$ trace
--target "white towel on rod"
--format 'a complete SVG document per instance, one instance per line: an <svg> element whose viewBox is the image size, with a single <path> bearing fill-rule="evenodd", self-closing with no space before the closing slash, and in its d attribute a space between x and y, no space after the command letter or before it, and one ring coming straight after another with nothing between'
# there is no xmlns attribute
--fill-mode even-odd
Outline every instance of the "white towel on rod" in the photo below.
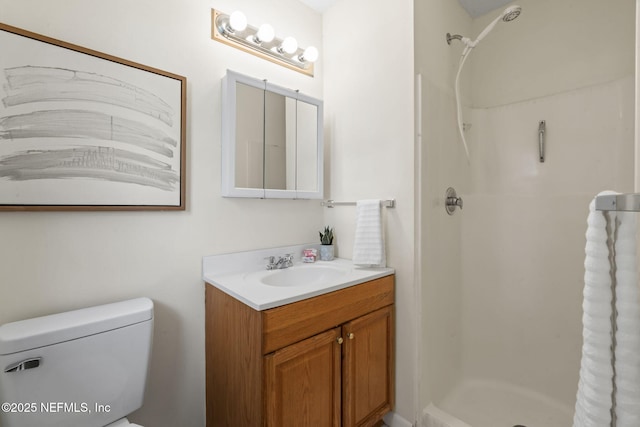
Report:
<svg viewBox="0 0 640 427"><path fill-rule="evenodd" d="M618 212L616 216L615 258L616 264L616 301L617 323L615 358L616 409L617 427L640 427L640 293L638 288L636 231L637 227L636 212Z"/></svg>
<svg viewBox="0 0 640 427"><path fill-rule="evenodd" d="M585 266L583 297L583 346L573 425L575 427L610 427L613 386L613 374L611 346L612 342L611 314L612 293L611 288L612 284L607 224L604 213L595 210L595 199L590 202L587 224L584 268ZM609 212L610 217L615 219L615 212Z"/></svg>
<svg viewBox="0 0 640 427"><path fill-rule="evenodd" d="M379 267L386 267L386 261L382 223L381 204L381 200L377 199L371 200L361 200L356 202L356 227L352 262L357 265Z"/></svg>
<svg viewBox="0 0 640 427"><path fill-rule="evenodd" d="M611 417L613 382L615 383L615 414L617 427L640 427L640 292L638 286L637 261L637 214L630 212L609 212L609 229L604 213L595 211L595 202L591 201L588 222L585 267L585 280L583 310L583 348L574 422L574 427L601 427L611 425ZM612 286L616 288L616 310L615 381L612 363L612 347L611 302L613 297ZM615 260L615 280L612 285L610 258ZM618 194L611 192L604 192L599 194Z"/></svg>

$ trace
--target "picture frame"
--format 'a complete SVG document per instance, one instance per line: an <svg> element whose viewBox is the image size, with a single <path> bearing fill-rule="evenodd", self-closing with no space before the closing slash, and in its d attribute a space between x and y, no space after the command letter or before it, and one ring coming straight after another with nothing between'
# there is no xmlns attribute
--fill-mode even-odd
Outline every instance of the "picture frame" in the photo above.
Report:
<svg viewBox="0 0 640 427"><path fill-rule="evenodd" d="M186 210L186 78L181 76L107 54L0 23L0 159L0 211L155 210Z"/></svg>

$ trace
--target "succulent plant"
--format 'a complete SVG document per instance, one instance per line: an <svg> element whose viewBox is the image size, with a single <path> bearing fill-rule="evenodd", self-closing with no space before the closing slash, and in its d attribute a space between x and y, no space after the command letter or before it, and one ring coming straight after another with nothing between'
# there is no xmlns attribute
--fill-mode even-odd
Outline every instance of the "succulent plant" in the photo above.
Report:
<svg viewBox="0 0 640 427"><path fill-rule="evenodd" d="M327 226L326 226L324 230L324 234L321 230L319 233L320 239L322 245L332 245L333 239L334 238L333 229Z"/></svg>

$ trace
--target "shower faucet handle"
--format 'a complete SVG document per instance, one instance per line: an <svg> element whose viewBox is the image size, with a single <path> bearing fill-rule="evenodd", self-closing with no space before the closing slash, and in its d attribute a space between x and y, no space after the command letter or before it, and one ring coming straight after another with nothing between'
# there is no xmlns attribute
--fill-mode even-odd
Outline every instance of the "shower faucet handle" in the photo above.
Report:
<svg viewBox="0 0 640 427"><path fill-rule="evenodd" d="M448 197L446 202L447 206L459 207L461 210L463 207L463 201L461 197Z"/></svg>
<svg viewBox="0 0 640 427"><path fill-rule="evenodd" d="M463 207L463 202L462 198L457 196L455 189L450 187L446 190L445 199L445 209L449 215L453 215L455 209L459 207L461 210Z"/></svg>

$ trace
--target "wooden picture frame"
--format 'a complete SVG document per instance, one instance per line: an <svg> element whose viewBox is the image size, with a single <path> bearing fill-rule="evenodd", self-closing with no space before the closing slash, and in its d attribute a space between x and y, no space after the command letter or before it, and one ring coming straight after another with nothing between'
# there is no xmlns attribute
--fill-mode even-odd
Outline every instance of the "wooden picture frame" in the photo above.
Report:
<svg viewBox="0 0 640 427"><path fill-rule="evenodd" d="M151 210L185 210L186 193L186 78L164 71L0 23L0 180L0 211Z"/></svg>

